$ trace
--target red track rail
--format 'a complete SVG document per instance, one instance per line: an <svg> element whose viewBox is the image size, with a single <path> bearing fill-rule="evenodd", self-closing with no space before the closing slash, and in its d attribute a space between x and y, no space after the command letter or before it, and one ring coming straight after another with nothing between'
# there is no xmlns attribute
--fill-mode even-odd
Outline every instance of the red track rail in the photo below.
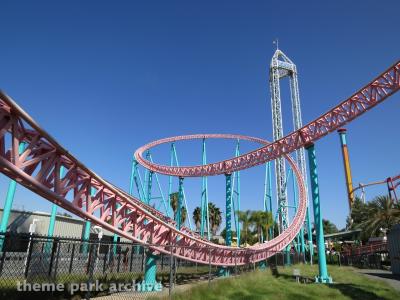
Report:
<svg viewBox="0 0 400 300"><path fill-rule="evenodd" d="M346 256L355 255L371 254L379 252L387 252L388 250L388 245L385 241L384 243L380 243L367 245L362 246L348 250L342 252L343 255L348 255Z"/></svg>
<svg viewBox="0 0 400 300"><path fill-rule="evenodd" d="M198 235L185 228L177 231L175 222L154 209L110 184L85 166L60 145L14 102L6 94L0 93L0 171L37 194L73 213L80 217L133 241L149 245L153 250L165 253L170 253L173 244L173 254L180 258L200 263L210 263L214 265L233 266L264 260L283 248L293 240L303 224L306 211L305 187L300 172L291 158L287 157L289 163L293 169L298 181L300 199L298 212L290 227L277 237L264 244L243 249L218 245L203 239ZM23 142L27 145L23 153L18 153L19 145ZM60 168L65 167L65 176L60 178ZM268 142L254 138L249 138L267 144ZM93 188L96 192L94 196L90 195Z"/></svg>
<svg viewBox="0 0 400 300"><path fill-rule="evenodd" d="M144 152L149 149L163 143L168 142L169 138L156 141L143 146L135 152L135 156L138 162L145 167L155 172L168 175L184 177L194 177L209 176L230 173L262 164L294 151L316 141L348 123L382 102L400 89L400 61L392 66L349 98L315 120L298 130L293 132L279 140L255 150L237 157L222 161L205 165L173 167L164 165L160 165L152 163L144 158Z"/></svg>

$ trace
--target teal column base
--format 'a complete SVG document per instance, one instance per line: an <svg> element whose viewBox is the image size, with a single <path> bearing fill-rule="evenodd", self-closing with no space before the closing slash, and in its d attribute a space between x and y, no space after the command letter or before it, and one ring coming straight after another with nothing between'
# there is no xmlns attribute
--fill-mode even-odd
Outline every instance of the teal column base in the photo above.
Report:
<svg viewBox="0 0 400 300"><path fill-rule="evenodd" d="M332 284L333 282L332 277L329 276L325 277L316 276L315 279L315 283L319 283Z"/></svg>
<svg viewBox="0 0 400 300"><path fill-rule="evenodd" d="M157 282L156 280L157 262L158 256L154 255L149 251L146 254L144 279L140 285L140 290L138 290L142 292L161 291L162 286L161 282Z"/></svg>
<svg viewBox="0 0 400 300"><path fill-rule="evenodd" d="M258 267L260 270L264 270L266 269L268 265L267 266L267 262L266 260L264 261L260 261L258 265Z"/></svg>
<svg viewBox="0 0 400 300"><path fill-rule="evenodd" d="M226 267L221 267L219 268L218 268L217 272L217 276L220 277L229 277L230 275L230 269Z"/></svg>
<svg viewBox="0 0 400 300"><path fill-rule="evenodd" d="M291 264L290 250L289 246L288 248L286 248L284 252L285 252L285 266L290 266Z"/></svg>

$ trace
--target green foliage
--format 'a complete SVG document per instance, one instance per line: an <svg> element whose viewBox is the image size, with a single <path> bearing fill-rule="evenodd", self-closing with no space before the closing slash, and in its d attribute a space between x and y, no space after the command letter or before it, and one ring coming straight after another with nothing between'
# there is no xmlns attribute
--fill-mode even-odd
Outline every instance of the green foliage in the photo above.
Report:
<svg viewBox="0 0 400 300"><path fill-rule="evenodd" d="M307 265L297 265L293 267L278 268L275 275L269 270L247 273L237 276L224 279L214 280L209 286L207 282L198 284L191 288L178 292L173 292L173 299L180 300L185 300L189 299L193 300L208 299L212 300L249 299L261 300L266 299L279 299L283 300L302 299L314 300L325 299L332 299L345 300L349 299L368 300L383 299L381 300L399 299L400 295L397 291L386 283L380 280L372 280L363 275L358 273L355 269L348 267L329 266L329 272L335 283L333 284L318 284L314 283L304 284L300 284L296 282L293 276L293 269L299 269L302 276L307 278L309 282L313 282L315 274L318 274L318 265L311 266ZM151 299L169 299L167 294L158 298L155 297Z"/></svg>
<svg viewBox="0 0 400 300"><path fill-rule="evenodd" d="M323 224L323 228L324 234L330 234L339 232L337 226L328 220L326 219L324 219L322 220Z"/></svg>
<svg viewBox="0 0 400 300"><path fill-rule="evenodd" d="M209 215L210 229L212 234L215 235L219 228L222 222L222 213L220 209L214 203L210 202L208 204ZM193 212L193 219L196 225L196 229L200 231L201 221L201 209L200 207L196 207ZM205 226L204 230L206 231L207 229ZM206 224L203 225L206 226Z"/></svg>
<svg viewBox="0 0 400 300"><path fill-rule="evenodd" d="M174 216L174 220L176 220L178 208L179 198L179 193L177 192L170 194L170 204L173 211ZM181 224L184 224L187 218L187 212L186 208L182 205L181 210Z"/></svg>
<svg viewBox="0 0 400 300"><path fill-rule="evenodd" d="M381 228L390 230L393 225L400 223L400 207L398 203L394 203L389 196L378 196L368 203L363 203L360 198L356 198L353 205L351 215L351 220L347 220L349 229L362 229L361 239L365 242L371 237L377 237L383 235Z"/></svg>
<svg viewBox="0 0 400 300"><path fill-rule="evenodd" d="M272 215L270 212L260 211L253 211L248 210L244 211L237 211L239 221L242 225L241 234L241 244L253 244L257 242L263 242L263 240L269 239L269 228L274 226Z"/></svg>

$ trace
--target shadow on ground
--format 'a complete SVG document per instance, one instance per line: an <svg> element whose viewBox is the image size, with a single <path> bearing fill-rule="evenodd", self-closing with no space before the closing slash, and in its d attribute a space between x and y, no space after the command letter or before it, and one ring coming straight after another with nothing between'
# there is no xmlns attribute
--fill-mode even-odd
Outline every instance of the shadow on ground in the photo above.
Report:
<svg viewBox="0 0 400 300"><path fill-rule="evenodd" d="M365 272L367 273L362 273L364 274L377 277L388 279L392 279L395 280L400 281L400 276L395 275L388 273L369 273Z"/></svg>
<svg viewBox="0 0 400 300"><path fill-rule="evenodd" d="M386 300L388 299L380 297L373 292L367 291L364 288L364 287L352 284L335 283L326 285L330 288L339 290L341 294L355 300ZM270 266L271 273L275 277L283 278L286 280L295 280L295 276L284 274L279 273L278 269L274 266ZM305 283L313 283L315 282L313 278L301 276L300 282ZM394 278L391 274L374 273L369 275L388 276L387 278Z"/></svg>
<svg viewBox="0 0 400 300"><path fill-rule="evenodd" d="M328 285L330 288L337 289L344 295L356 300L386 300L386 298L379 297L379 296L372 292L366 291L363 288L356 285L350 284L337 283Z"/></svg>

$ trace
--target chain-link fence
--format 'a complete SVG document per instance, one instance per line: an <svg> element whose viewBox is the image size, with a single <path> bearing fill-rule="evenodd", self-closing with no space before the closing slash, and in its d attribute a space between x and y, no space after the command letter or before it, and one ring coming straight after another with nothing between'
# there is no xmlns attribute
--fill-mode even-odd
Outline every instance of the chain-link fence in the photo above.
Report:
<svg viewBox="0 0 400 300"><path fill-rule="evenodd" d="M170 254L155 253L147 247L135 243L109 242L98 240L92 240L86 241L74 239L28 235L7 235L0 235L0 244L2 248L0 254L0 299L97 299L102 300L125 299L145 299L150 296L166 296L171 295L175 287L201 281L210 281L219 276L232 276L262 268L279 266L303 262L304 258L301 254L293 252L277 253L269 258L267 262L224 268L214 266L210 263L203 264L190 262L178 259L171 254L175 252L177 246L162 246L170 249Z"/></svg>

